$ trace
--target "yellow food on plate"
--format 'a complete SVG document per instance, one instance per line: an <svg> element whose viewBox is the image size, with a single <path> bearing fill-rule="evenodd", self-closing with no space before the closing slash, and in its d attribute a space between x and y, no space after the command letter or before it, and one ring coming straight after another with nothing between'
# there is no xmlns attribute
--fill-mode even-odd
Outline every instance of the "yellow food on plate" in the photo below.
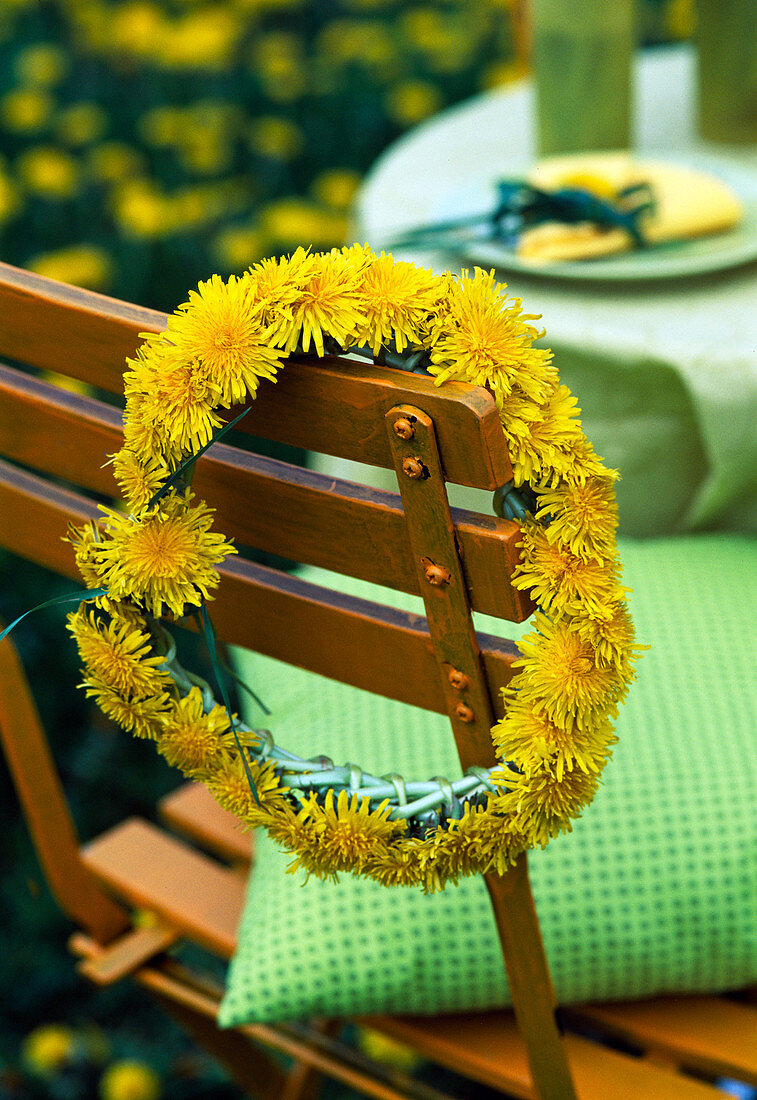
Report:
<svg viewBox="0 0 757 1100"><path fill-rule="evenodd" d="M536 165L528 177L530 183L542 189L580 188L591 192L599 198L610 201L624 189L639 184L649 184L655 203L654 210L642 216L641 226L645 241L651 245L725 232L739 223L743 216L743 206L728 186L707 172L675 164L635 159L628 151L582 154L549 158ZM536 263L555 262L603 257L631 249L635 245L628 232L621 228L606 228L587 222L567 224L554 221L543 223L521 233L517 249L518 257Z"/></svg>

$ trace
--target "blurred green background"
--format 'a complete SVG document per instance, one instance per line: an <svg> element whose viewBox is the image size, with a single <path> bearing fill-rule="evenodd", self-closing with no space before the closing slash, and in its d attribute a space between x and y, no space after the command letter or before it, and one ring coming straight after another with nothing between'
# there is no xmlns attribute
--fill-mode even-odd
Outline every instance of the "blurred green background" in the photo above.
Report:
<svg viewBox="0 0 757 1100"><path fill-rule="evenodd" d="M456 102L522 75L528 64L523 0L434 0L425 4L383 0L0 0L0 260L162 310L174 309L201 278L240 271L262 256L287 252L301 244L320 249L345 242L349 206L361 178L383 149L402 132ZM123 1100L238 1096L217 1071L126 983L99 993L78 977L64 946L68 928L43 884L7 773L0 763L0 899L4 944L0 959L0 1100L16 1097ZM176 777L153 751L109 726L75 689L79 677L75 652L64 629L64 611L50 611L26 620L13 635L32 681L84 838L131 812L148 814L156 798L176 784ZM0 552L0 618L7 621L43 600L72 590L72 585ZM639 0L640 40L650 46L692 34L691 0ZM143 1069L121 1071L102 1076L116 1060L137 1059Z"/></svg>

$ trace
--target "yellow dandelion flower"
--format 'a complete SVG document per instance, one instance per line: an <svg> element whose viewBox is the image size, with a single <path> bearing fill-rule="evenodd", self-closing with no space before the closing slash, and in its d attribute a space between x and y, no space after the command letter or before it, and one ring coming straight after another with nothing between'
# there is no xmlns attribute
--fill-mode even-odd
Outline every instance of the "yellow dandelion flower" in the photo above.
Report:
<svg viewBox="0 0 757 1100"><path fill-rule="evenodd" d="M156 417L155 400L155 387L150 394L131 393L127 398L124 420L124 442L125 448L137 455L142 461L147 462L151 459L161 462L165 459L175 459L181 456L181 450L170 442L162 421Z"/></svg>
<svg viewBox="0 0 757 1100"><path fill-rule="evenodd" d="M299 246L292 255L278 258L266 258L257 263L250 269L249 276L253 289L256 307L262 323L267 330L283 317L291 318L293 306L314 270L314 259L310 252Z"/></svg>
<svg viewBox="0 0 757 1100"><path fill-rule="evenodd" d="M299 343L307 353L312 343L319 356L324 354L324 338L331 335L343 349L356 341L362 323L363 300L358 276L351 256L335 249L330 252L312 257L313 263L312 271L293 303L291 317L281 319L272 329L271 338L288 353L293 351Z"/></svg>
<svg viewBox="0 0 757 1100"><path fill-rule="evenodd" d="M561 470L564 480L576 484L583 484L588 480L596 477L600 478L608 478L613 482L618 480L620 476L619 471L606 467L601 457L595 453L592 445L585 436L575 442L561 460ZM539 488L547 488L546 485Z"/></svg>
<svg viewBox="0 0 757 1100"><path fill-rule="evenodd" d="M518 643L523 656L514 663L521 670L513 687L523 698L542 703L547 716L558 725L566 726L573 719L582 727L609 711L623 694L624 684L614 667L597 664L591 647L577 632L569 620L551 621L538 611L534 619L535 633L528 634Z"/></svg>
<svg viewBox="0 0 757 1100"><path fill-rule="evenodd" d="M23 49L17 54L14 66L18 79L23 83L29 83L44 86L50 86L59 82L66 73L70 65L70 58L64 49L50 42L38 42Z"/></svg>
<svg viewBox="0 0 757 1100"><path fill-rule="evenodd" d="M22 1046L22 1058L25 1065L32 1073L50 1076L58 1072L75 1053L76 1047L76 1036L73 1030L63 1025L49 1024L38 1027L25 1037Z"/></svg>
<svg viewBox="0 0 757 1100"><path fill-rule="evenodd" d="M129 510L136 514L143 510L170 474L169 468L163 460L154 456L142 460L132 451L125 447L111 457L114 475Z"/></svg>
<svg viewBox="0 0 757 1100"><path fill-rule="evenodd" d="M366 876L387 887L417 885L423 876L424 852L432 850L425 842L414 838L410 838L392 846L390 853L383 860L369 861L363 870Z"/></svg>
<svg viewBox="0 0 757 1100"><path fill-rule="evenodd" d="M99 1095L102 1100L160 1100L162 1089L160 1079L153 1069L145 1063L134 1060L121 1060L112 1063L103 1073L99 1086Z"/></svg>
<svg viewBox="0 0 757 1100"><path fill-rule="evenodd" d="M100 570L97 549L101 540L101 533L97 524L92 520L79 527L69 523L67 534L63 541L70 543L74 549L76 564L87 588L95 589L103 586L102 576Z"/></svg>
<svg viewBox="0 0 757 1100"><path fill-rule="evenodd" d="M588 728L582 728L570 720L564 725L557 724L548 717L541 706L516 697L510 704L505 715L492 729L492 736L501 758L515 763L519 769L528 772L550 764L561 778L564 771L572 771L574 766L587 773L599 772L606 761L609 747L615 740L609 719L600 718Z"/></svg>
<svg viewBox="0 0 757 1100"><path fill-rule="evenodd" d="M575 464L573 458L574 451L585 441L579 418L580 412L574 397L567 386L557 383L535 417L528 417L528 431L519 436L512 461L517 461L527 475L524 479L532 482L540 479L543 483L552 484L572 470ZM513 433L507 431L508 412L507 399L501 413L507 435Z"/></svg>
<svg viewBox="0 0 757 1100"><path fill-rule="evenodd" d="M390 118L400 126L407 127L414 125L440 109L443 103L442 91L438 86L422 80L405 80L390 88L385 97L385 107Z"/></svg>
<svg viewBox="0 0 757 1100"><path fill-rule="evenodd" d="M222 757L220 762L214 766L213 775L205 782L218 803L241 821L254 827L264 823L270 828L271 812L275 808L277 815L283 813L286 818L289 812L295 816L284 797L273 763L261 764L253 760L247 762L254 782L259 802L255 800L242 760L237 754Z"/></svg>
<svg viewBox="0 0 757 1100"><path fill-rule="evenodd" d="M507 870L524 846L523 838L513 830L510 816L496 813L496 799L490 797L485 806L465 805L462 818L456 821L450 821L447 829L438 831L436 836L434 861L443 877L457 880L460 876L491 871L502 874Z"/></svg>
<svg viewBox="0 0 757 1100"><path fill-rule="evenodd" d="M115 691L97 676L92 675L86 678L81 685L85 687L87 697L93 697L103 713L114 721L126 731L137 737L145 739L156 739L161 731L161 718L172 707L172 701L168 693L163 692L141 699L127 697Z"/></svg>
<svg viewBox="0 0 757 1100"><path fill-rule="evenodd" d="M593 558L584 559L575 555L564 543L549 541L547 529L530 519L522 528L522 561L517 567L512 580L513 586L522 590L530 590L532 597L544 610L559 614L575 614L582 610L588 615L607 617L622 591L618 585L620 566L616 556L600 562Z"/></svg>
<svg viewBox="0 0 757 1100"><path fill-rule="evenodd" d="M196 361L185 361L179 351L174 359L169 353L165 358L161 369L154 375L151 391L144 395L140 419L159 420L171 454L187 454L207 444L223 421L215 410L220 401L220 387L208 379L206 370Z"/></svg>
<svg viewBox="0 0 757 1100"><path fill-rule="evenodd" d="M93 612L82 608L68 616L68 629L76 640L81 657L90 675L120 695L141 698L160 693L173 685L168 672L161 672L162 656L152 656L152 642L149 634L131 622L120 622L114 619L106 623L98 619Z"/></svg>
<svg viewBox="0 0 757 1100"><path fill-rule="evenodd" d="M217 587L219 577L215 566L236 549L220 534L209 532L214 512L203 503L188 507L192 494L181 497L175 495L140 521L105 509L108 537L96 547L98 562L111 596L115 599L130 598L158 619L167 609L179 618L185 613L185 604L196 607L210 597L210 589Z"/></svg>
<svg viewBox="0 0 757 1100"><path fill-rule="evenodd" d="M376 854L376 850L406 830L406 822L389 820L390 807L388 800L372 811L369 800L341 789L334 806L334 790L328 790L322 806L317 801L314 793L305 801L306 817L315 824L317 840L315 851L311 853L307 865L312 870L320 868L332 873L353 868L362 868L369 859Z"/></svg>
<svg viewBox="0 0 757 1100"><path fill-rule="evenodd" d="M354 197L360 182L361 177L359 173L351 169L332 168L319 173L312 182L310 190L316 200L326 206L339 210L347 210Z"/></svg>
<svg viewBox="0 0 757 1100"><path fill-rule="evenodd" d="M6 129L19 132L28 132L42 130L48 124L54 108L54 101L50 95L36 88L14 88L0 99L0 117Z"/></svg>
<svg viewBox="0 0 757 1100"><path fill-rule="evenodd" d="M364 298L365 338L375 355L394 338L397 349L401 353L407 345L418 342L429 313L433 311L442 293L444 284L429 271L419 269L410 263L394 261L393 257L383 253L364 270L360 285Z"/></svg>
<svg viewBox="0 0 757 1100"><path fill-rule="evenodd" d="M76 194L79 187L79 166L77 161L63 150L54 146L41 145L30 148L17 158L15 165L19 177L29 190L51 201L60 201L72 198Z"/></svg>
<svg viewBox="0 0 757 1100"><path fill-rule="evenodd" d="M526 395L541 404L549 393L551 351L533 348L533 341L543 334L527 322L539 318L522 312L520 299L505 296L505 284L496 283L493 271L488 273L476 267L472 280L464 270L462 280L453 283L447 313L441 322L443 334L437 339L432 351L430 371L438 385L449 379L471 382L476 385L490 386L499 402L505 398L517 383Z"/></svg>
<svg viewBox="0 0 757 1100"><path fill-rule="evenodd" d="M564 832L571 831L571 822L592 800L598 787L599 777L596 773L588 773L578 769L564 773L560 779L555 772L548 768L525 775L509 773L504 780L509 792L502 795L498 801L503 810L512 813L513 826L527 838L529 845L545 847L550 839Z"/></svg>
<svg viewBox="0 0 757 1100"><path fill-rule="evenodd" d="M535 516L548 520L547 535L550 541L561 540L576 554L584 558L595 558L602 561L613 556L615 551L615 533L618 522L618 517L613 474L589 478L583 483L562 482L553 488L539 490L539 505Z"/></svg>
<svg viewBox="0 0 757 1100"><path fill-rule="evenodd" d="M198 375L218 389L220 403L226 406L246 400L247 395L254 397L260 378L274 380L281 354L268 345L256 308L253 280L231 276L226 283L217 274L200 284L197 291L190 292L189 300L169 317L167 337L184 357L198 364Z"/></svg>
<svg viewBox="0 0 757 1100"><path fill-rule="evenodd" d="M625 601L619 599L613 602L608 609L607 615L601 618L595 618L579 615L574 618L573 625L578 635L589 644L593 651L597 662L614 665L625 677L631 676L630 663L638 654L649 647L635 642L635 629Z"/></svg>
<svg viewBox="0 0 757 1100"><path fill-rule="evenodd" d="M31 258L27 263L28 268L46 277L89 289L102 290L108 285L112 271L112 260L108 253L97 246L81 243L50 252L41 253Z"/></svg>
<svg viewBox="0 0 757 1100"><path fill-rule="evenodd" d="M213 768L220 758L234 743L224 736L230 729L229 717L224 707L216 704L207 714L204 710L202 695L198 687L194 686L163 719L163 727L158 739L158 748L170 765L178 767L185 773L196 773Z"/></svg>

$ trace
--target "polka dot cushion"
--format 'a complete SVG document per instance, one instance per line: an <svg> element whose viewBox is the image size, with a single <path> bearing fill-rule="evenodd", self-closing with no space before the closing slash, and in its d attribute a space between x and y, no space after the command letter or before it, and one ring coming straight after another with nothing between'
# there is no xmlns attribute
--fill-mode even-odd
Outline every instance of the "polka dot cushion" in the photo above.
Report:
<svg viewBox="0 0 757 1100"><path fill-rule="evenodd" d="M757 789L757 722L757 541L725 535L625 543L621 547L639 639L653 646L639 662L639 677L616 726L620 740L596 799L573 830L530 856L532 884L553 978L562 1003L642 996L664 991L715 991L757 981L757 818L754 793ZM430 897L415 889L388 889L345 875L337 885L285 874L289 858L258 833L258 853L221 1014L223 1025L304 1017L389 1012L430 1013L506 1006L508 991L495 925L483 880L475 877ZM281 744L309 756L324 751L340 762L352 759L374 772L396 770L419 777L460 773L447 719L351 689L252 654L239 658L244 676L275 710L268 722ZM358 582L343 582L347 591L380 599L387 595ZM513 635L521 631L486 619L479 628Z"/></svg>

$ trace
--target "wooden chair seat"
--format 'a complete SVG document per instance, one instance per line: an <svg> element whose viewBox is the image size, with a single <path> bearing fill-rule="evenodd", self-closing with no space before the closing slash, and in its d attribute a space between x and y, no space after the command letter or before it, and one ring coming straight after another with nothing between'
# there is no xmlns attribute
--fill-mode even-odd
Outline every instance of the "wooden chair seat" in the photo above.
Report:
<svg viewBox="0 0 757 1100"><path fill-rule="evenodd" d="M676 1073L675 1066L713 1077L732 1077L757 1086L757 1014L752 1007L721 997L678 996L631 1003L578 1007L565 1012L566 1023L584 1034L568 1034L565 1043L580 1100L598 1100L611 1096L620 1100L686 1100L723 1095L710 1085ZM235 932L243 902L243 881L234 869L141 819L130 819L83 848L84 863L115 896L133 906L149 908L180 934L227 959L235 950ZM534 1097L526 1051L511 1011L437 1017L370 1016L362 1022L450 1070L519 1097ZM250 845L233 817L216 804L202 785L185 784L160 802L161 816L170 826L222 860L250 860ZM621 1044L627 1052L612 1049L608 1044Z"/></svg>

